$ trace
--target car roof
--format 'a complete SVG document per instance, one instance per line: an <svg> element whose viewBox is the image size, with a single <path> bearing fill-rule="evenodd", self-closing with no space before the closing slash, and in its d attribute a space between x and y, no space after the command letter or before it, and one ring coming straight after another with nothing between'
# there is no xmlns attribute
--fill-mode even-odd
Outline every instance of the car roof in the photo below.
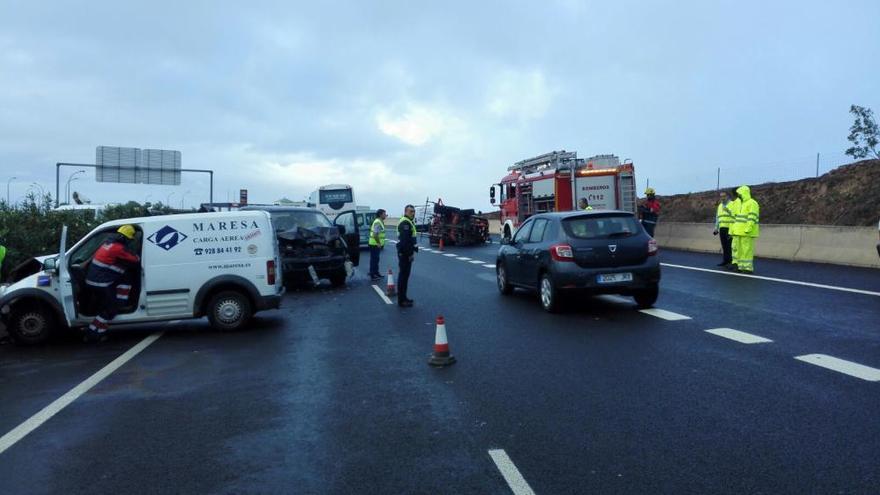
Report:
<svg viewBox="0 0 880 495"><path fill-rule="evenodd" d="M592 216L606 216L609 214L635 216L632 212L620 210L608 210L596 209L594 210L580 210L560 212L554 212L542 213L531 216L530 219L534 218L563 219L575 217Z"/></svg>
<svg viewBox="0 0 880 495"><path fill-rule="evenodd" d="M283 206L268 205L266 206L249 206L241 207L239 211L257 211L278 212L318 212L320 211L314 208L305 207Z"/></svg>

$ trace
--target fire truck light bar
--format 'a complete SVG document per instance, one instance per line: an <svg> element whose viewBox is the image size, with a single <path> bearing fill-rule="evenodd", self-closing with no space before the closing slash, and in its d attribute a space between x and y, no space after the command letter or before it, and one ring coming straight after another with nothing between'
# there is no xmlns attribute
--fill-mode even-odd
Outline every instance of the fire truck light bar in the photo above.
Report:
<svg viewBox="0 0 880 495"><path fill-rule="evenodd" d="M604 175L613 174L617 173L617 169L613 168L605 168L607 169L602 169L582 170L578 171L578 176L599 175Z"/></svg>

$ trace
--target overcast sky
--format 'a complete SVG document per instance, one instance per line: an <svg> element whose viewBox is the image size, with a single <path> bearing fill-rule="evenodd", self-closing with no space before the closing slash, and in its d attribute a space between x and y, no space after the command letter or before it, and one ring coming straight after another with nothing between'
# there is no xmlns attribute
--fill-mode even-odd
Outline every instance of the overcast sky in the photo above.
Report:
<svg viewBox="0 0 880 495"><path fill-rule="evenodd" d="M247 187L252 202L269 202L282 196L303 200L320 183L351 183L361 204L398 211L404 203L440 197L450 204L489 210L487 189L515 161L553 150L576 150L581 157L610 152L633 160L641 190L648 178L661 194L714 188L716 167L724 167L722 183L787 177L811 171L819 151L829 164L841 163L854 103L880 110L880 1L735 1L351 2L163 2L0 1L0 181L12 177L12 199L21 198L33 181L54 190L54 162L94 163L97 144L181 150L184 167L215 169L215 200L223 201ZM130 199L192 204L207 200L207 180L186 175L180 187L97 184L91 171L72 184L96 203ZM77 169L62 169L62 197L67 176Z"/></svg>

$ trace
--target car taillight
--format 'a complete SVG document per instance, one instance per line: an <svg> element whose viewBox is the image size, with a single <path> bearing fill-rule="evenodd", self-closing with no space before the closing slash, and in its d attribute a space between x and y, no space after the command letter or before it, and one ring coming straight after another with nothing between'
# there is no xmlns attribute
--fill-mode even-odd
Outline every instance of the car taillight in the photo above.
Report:
<svg viewBox="0 0 880 495"><path fill-rule="evenodd" d="M573 251L571 246L566 244L555 244L551 245L549 250L551 255L552 259L556 261L560 261L569 262L574 261Z"/></svg>
<svg viewBox="0 0 880 495"><path fill-rule="evenodd" d="M267 263L267 281L269 285L275 285L276 281L276 265L274 260L268 260Z"/></svg>
<svg viewBox="0 0 880 495"><path fill-rule="evenodd" d="M648 241L648 254L649 256L656 255L658 252L658 245L656 240L652 238Z"/></svg>

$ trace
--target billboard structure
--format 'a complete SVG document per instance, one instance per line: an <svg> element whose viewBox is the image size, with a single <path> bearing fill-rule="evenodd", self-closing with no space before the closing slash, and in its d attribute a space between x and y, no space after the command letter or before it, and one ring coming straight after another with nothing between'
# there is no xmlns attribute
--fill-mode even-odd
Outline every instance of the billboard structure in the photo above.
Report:
<svg viewBox="0 0 880 495"><path fill-rule="evenodd" d="M133 183L163 185L181 185L181 155L180 151L102 146L97 146L96 151L96 182Z"/></svg>

